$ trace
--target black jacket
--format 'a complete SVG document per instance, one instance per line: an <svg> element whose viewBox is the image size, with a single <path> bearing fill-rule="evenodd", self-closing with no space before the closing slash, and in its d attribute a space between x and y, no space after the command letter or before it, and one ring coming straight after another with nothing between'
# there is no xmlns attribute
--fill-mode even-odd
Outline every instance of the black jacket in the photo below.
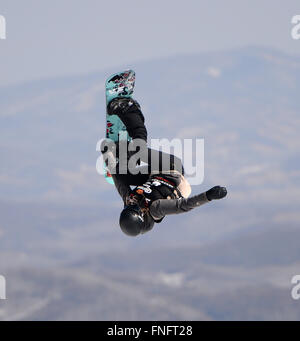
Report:
<svg viewBox="0 0 300 341"><path fill-rule="evenodd" d="M118 174L112 175L116 187L123 200L125 206L127 204L131 196L137 194L141 196L139 199L139 204L143 207L147 207L152 217L156 222L160 222L166 215L183 213L209 202L205 192L189 198L183 198L177 187L180 174L177 172L172 176L176 183L166 185L166 180L171 178L170 174L158 174L150 175L149 180L145 183L136 187L132 190L122 179Z"/></svg>

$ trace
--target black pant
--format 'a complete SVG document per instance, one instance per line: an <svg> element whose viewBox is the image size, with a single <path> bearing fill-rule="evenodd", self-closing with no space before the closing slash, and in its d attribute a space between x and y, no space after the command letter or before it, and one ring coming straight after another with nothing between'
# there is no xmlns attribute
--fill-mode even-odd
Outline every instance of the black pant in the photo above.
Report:
<svg viewBox="0 0 300 341"><path fill-rule="evenodd" d="M165 153L161 151L153 150L155 149L148 148L146 152L142 158L139 160L148 164L149 165L142 168L147 171L146 172L135 174L130 173L130 169L129 171L127 167L127 174L120 174L119 167L117 167L117 175L120 179L120 180L128 185L132 185L136 186L144 184L149 178L152 172L158 172L161 174L168 171L172 170L176 170L184 176L184 169L181 160L177 157L172 154Z"/></svg>

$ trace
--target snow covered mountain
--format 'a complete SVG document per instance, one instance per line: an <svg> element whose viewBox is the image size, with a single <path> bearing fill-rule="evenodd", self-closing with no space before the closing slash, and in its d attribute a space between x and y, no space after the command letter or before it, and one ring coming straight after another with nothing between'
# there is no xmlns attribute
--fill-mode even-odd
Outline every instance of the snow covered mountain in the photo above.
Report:
<svg viewBox="0 0 300 341"><path fill-rule="evenodd" d="M129 238L121 234L118 225L118 215L122 205L116 192L96 171L96 143L104 135L104 80L109 74L118 70L57 79L49 79L0 89L0 273L7 276L9 300L0 303L0 319L269 319L300 319L300 305L290 300L290 280L300 267L299 221L300 185L299 157L300 139L298 134L300 127L299 108L300 60L275 50L255 48L147 61L134 65L124 65L119 68L133 68L137 74L135 97L142 105L150 138L205 138L205 179L203 184L193 187L193 193L203 191L216 184L226 185L229 193L226 200L215 202L185 215L170 217L148 234L138 238ZM92 295L78 300L80 294ZM109 305L104 298L111 297ZM27 309L29 304L37 308Z"/></svg>

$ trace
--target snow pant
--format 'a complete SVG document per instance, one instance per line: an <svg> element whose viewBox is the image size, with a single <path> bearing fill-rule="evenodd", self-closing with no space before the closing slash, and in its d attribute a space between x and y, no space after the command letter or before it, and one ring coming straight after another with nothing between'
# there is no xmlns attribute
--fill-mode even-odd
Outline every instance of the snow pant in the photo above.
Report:
<svg viewBox="0 0 300 341"><path fill-rule="evenodd" d="M143 162L148 164L143 166L138 166L134 169L141 171L136 174L131 174L128 170L127 174L120 174L117 166L117 177L124 183L129 186L138 186L143 184L153 175L159 174L162 176L164 176L174 182L177 188L183 197L187 198L191 194L191 189L190 185L184 176L184 168L180 159L174 155L148 148L147 151L141 159L142 163Z"/></svg>

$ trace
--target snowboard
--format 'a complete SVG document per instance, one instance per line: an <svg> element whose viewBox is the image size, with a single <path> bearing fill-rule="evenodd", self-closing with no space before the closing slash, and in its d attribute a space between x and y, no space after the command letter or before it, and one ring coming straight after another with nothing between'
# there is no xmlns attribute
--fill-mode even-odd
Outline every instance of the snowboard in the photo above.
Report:
<svg viewBox="0 0 300 341"><path fill-rule="evenodd" d="M135 82L135 72L132 70L127 70L122 72L116 73L112 75L107 79L105 83L106 103L106 138L118 143L119 140L127 139L128 142L132 139L129 136L125 126L117 115L108 115L107 111L107 107L110 102L114 99L120 97L125 97L130 98L133 93ZM104 164L105 170L105 178L109 184L114 184L112 177L107 168Z"/></svg>

